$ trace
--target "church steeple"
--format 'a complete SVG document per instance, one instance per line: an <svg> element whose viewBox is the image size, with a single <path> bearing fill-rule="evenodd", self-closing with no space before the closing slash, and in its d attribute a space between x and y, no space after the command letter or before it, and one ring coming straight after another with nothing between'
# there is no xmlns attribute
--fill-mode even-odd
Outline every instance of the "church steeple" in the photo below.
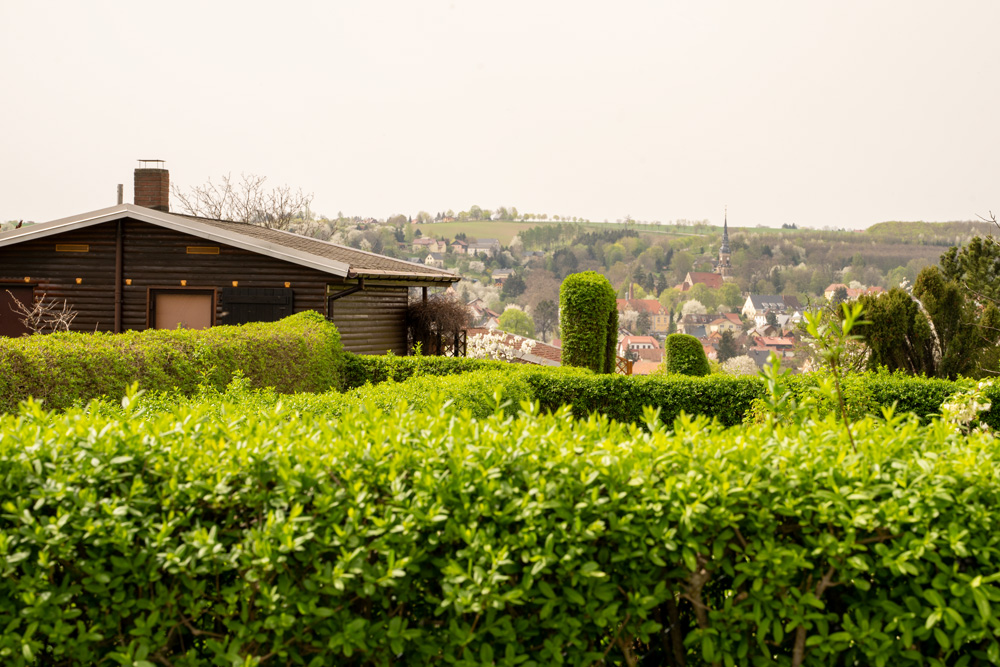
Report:
<svg viewBox="0 0 1000 667"><path fill-rule="evenodd" d="M722 275L724 278L731 275L730 254L730 249L728 231L728 212L726 207L724 215L724 229L719 254L719 260L715 272Z"/></svg>
<svg viewBox="0 0 1000 667"><path fill-rule="evenodd" d="M727 210L727 206L724 215L724 227L721 246L720 249L720 253L730 254L729 241L728 231Z"/></svg>

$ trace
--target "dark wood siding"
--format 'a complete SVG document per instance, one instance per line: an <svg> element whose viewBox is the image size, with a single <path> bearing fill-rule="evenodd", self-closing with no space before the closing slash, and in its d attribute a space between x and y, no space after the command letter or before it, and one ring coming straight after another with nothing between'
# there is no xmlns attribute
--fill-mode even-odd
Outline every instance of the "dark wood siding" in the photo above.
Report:
<svg viewBox="0 0 1000 667"><path fill-rule="evenodd" d="M0 280L18 280L23 282L26 277L35 285L35 296L55 299L60 305L65 299L78 313L72 325L74 331L112 331L114 321L115 223L107 223L0 248ZM56 243L60 245L86 245L89 252L55 252Z"/></svg>
<svg viewBox="0 0 1000 667"><path fill-rule="evenodd" d="M344 348L356 353L382 355L389 350L398 355L406 355L406 316L408 300L408 291L407 287L369 286L362 290L331 302L332 318L340 333Z"/></svg>
<svg viewBox="0 0 1000 667"><path fill-rule="evenodd" d="M124 277L132 282L125 287L123 322L126 329L144 329L147 325L147 288L180 286L182 279L188 287L231 288L234 280L239 288L283 288L288 281L294 294L293 312L308 310L324 312L326 284L342 280L320 271L224 244L210 242L184 233L140 222L128 221L125 230ZM188 254L188 246L201 248L219 246L219 254ZM224 322L225 304L221 298L217 302L216 323Z"/></svg>
<svg viewBox="0 0 1000 667"><path fill-rule="evenodd" d="M310 268L150 224L127 219L123 221L124 252L123 256L122 329L145 329L148 325L148 295L150 288L177 288L184 280L188 288L216 289L220 295L236 281L238 288L291 289L294 312L313 310L326 314L326 286L348 288L343 279ZM0 280L23 284L26 276L35 287L35 296L46 294L49 298L66 299L78 313L72 329L80 331L112 331L114 326L116 222L110 222L0 248ZM405 320L408 288L401 286L380 286L369 283L366 289L332 302L333 320L340 330L345 349L358 353L383 354L388 350L400 355L406 354ZM219 254L188 254L187 246L219 246ZM88 245L89 252L55 252L56 244ZM225 322L225 300L217 299L216 323Z"/></svg>

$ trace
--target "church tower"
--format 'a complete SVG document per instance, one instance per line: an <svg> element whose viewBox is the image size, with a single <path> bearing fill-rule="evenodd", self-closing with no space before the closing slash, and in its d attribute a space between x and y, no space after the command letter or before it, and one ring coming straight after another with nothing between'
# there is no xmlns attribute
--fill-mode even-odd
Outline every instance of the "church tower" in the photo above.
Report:
<svg viewBox="0 0 1000 667"><path fill-rule="evenodd" d="M719 254L719 260L715 272L725 277L731 276L730 251L728 231L727 209L724 215L724 229Z"/></svg>

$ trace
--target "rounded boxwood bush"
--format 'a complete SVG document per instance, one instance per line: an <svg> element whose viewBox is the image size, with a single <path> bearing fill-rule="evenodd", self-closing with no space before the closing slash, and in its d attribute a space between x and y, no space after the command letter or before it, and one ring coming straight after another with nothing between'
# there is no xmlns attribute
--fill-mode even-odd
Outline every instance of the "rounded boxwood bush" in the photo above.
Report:
<svg viewBox="0 0 1000 667"><path fill-rule="evenodd" d="M567 276L560 287L560 324L562 332L562 365L585 367L599 373L612 373L615 369L618 320L615 291L606 277L592 270Z"/></svg>
<svg viewBox="0 0 1000 667"><path fill-rule="evenodd" d="M664 366L667 373L674 373L693 376L703 376L710 374L710 368L708 360L701 342L693 336L685 334L669 334L665 341Z"/></svg>

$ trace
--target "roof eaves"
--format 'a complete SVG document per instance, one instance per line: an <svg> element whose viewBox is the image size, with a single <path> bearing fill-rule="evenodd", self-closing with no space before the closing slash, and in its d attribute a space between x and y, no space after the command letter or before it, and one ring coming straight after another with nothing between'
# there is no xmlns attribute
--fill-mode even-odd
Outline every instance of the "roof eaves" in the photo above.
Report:
<svg viewBox="0 0 1000 667"><path fill-rule="evenodd" d="M0 247L16 244L27 240L38 239L61 233L68 230L87 227L116 219L127 209L124 204L43 223L34 224L20 229L0 233Z"/></svg>

